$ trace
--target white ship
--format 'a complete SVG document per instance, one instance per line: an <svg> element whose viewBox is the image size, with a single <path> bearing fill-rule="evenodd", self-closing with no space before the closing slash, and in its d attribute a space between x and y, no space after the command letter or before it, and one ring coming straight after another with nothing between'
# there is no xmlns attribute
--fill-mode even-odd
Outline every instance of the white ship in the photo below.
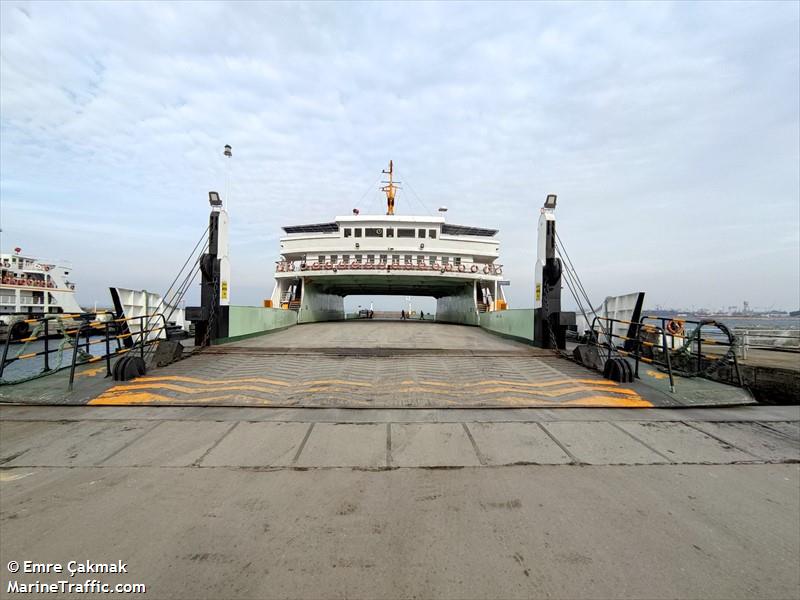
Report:
<svg viewBox="0 0 800 600"><path fill-rule="evenodd" d="M436 320L478 324L480 312L504 310L507 305L503 290L502 267L499 263L499 243L496 229L449 224L442 217L395 215L394 202L398 182L393 180L393 166L390 161L383 190L387 198L387 213L383 215L361 215L356 208L351 216L337 216L332 222L282 227L286 235L280 239L280 259L276 265L274 290L269 305L299 311L298 322L343 318L343 298L348 295L379 295L431 296L437 299Z"/></svg>
<svg viewBox="0 0 800 600"><path fill-rule="evenodd" d="M43 260L22 254L21 248L15 248L13 253L0 253L0 325L11 327L12 337L18 337L25 334L28 328L23 320L30 317L41 317L48 314L81 313L82 309L75 298L75 285L70 281L71 267L54 261Z"/></svg>

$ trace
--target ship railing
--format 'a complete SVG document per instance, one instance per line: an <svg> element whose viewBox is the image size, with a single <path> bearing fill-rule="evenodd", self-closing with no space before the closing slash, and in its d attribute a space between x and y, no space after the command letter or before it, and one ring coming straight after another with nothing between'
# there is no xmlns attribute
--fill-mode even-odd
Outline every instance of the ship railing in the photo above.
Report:
<svg viewBox="0 0 800 600"><path fill-rule="evenodd" d="M105 360L106 376L112 376L112 360L129 352L138 352L144 361L146 347L158 342L160 338L151 334L167 330L166 318L160 313L118 318L108 310L93 313L49 315L45 317L24 319L25 324L34 325L34 334L16 341L26 344L16 356L8 357L12 336L9 331L4 344L0 364L0 381L6 368L13 362L43 357L43 366L37 376L57 371L63 368L60 363L51 368L51 355L56 354L60 357L65 350L73 350L69 368L69 391L73 389L76 367ZM25 353L26 345L36 341L43 341L43 350ZM64 342L53 345L51 338L55 335L63 335ZM94 347L101 344L101 354L92 354ZM132 331L126 326L138 322L137 331ZM129 347L123 344L126 339L133 340ZM101 316L111 316L103 320ZM99 335L99 339L91 338Z"/></svg>
<svg viewBox="0 0 800 600"><path fill-rule="evenodd" d="M663 328L643 323L595 315L592 321L589 339L589 343L607 352L606 360L611 359L615 353L634 360L634 377L639 378L639 366L641 362L665 369L669 377L670 391L675 392L675 383L670 354L667 348L667 338ZM628 336L614 332L620 326L627 330ZM661 352L652 352L656 348L660 348ZM623 344L617 344L615 340L621 340ZM646 335L651 339L644 339Z"/></svg>
<svg viewBox="0 0 800 600"><path fill-rule="evenodd" d="M739 341L735 333L723 323L712 319L694 320L677 317L643 315L640 320L643 325L654 326L648 323L657 323L666 338L665 352L672 355L673 369L685 376L709 376L724 367L728 369L727 378L715 378L741 387L743 384L737 356Z"/></svg>
<svg viewBox="0 0 800 600"><path fill-rule="evenodd" d="M414 262L408 263L404 262L368 262L363 260L346 262L340 261L334 263L330 261L322 263L315 261L289 261L276 263L276 269L277 273L288 272L337 272L341 270L354 271L366 271L371 270L433 272L473 275L484 275L497 276L502 275L503 265L498 263L483 263L462 261L459 265L452 262L445 264L438 261L431 265L429 261L424 263Z"/></svg>
<svg viewBox="0 0 800 600"><path fill-rule="evenodd" d="M736 327L734 331L737 341L737 354L741 359L746 360L750 349L765 350L800 352L800 329L769 329Z"/></svg>

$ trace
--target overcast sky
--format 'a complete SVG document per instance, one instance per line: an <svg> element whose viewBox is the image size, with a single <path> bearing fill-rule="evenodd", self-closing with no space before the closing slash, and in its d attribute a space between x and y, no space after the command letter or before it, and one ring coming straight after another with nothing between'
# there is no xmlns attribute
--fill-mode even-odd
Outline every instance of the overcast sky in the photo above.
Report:
<svg viewBox="0 0 800 600"><path fill-rule="evenodd" d="M326 221L359 207L363 213L385 210L375 184L391 158L405 187L397 196L398 214L422 214L447 204L449 222L498 228L512 308L532 306L536 223L546 193L558 193L558 230L593 299L642 289L648 293L648 305L721 307L749 300L752 306L797 309L800 304L800 24L798 2L635 4L365 3L22 3L0 2L0 190L4 252L17 245L35 256L71 259L82 303L109 303L107 285L164 290L207 224L207 190L224 190L223 144L233 145L231 198L233 302L255 304L271 294L281 225Z"/></svg>

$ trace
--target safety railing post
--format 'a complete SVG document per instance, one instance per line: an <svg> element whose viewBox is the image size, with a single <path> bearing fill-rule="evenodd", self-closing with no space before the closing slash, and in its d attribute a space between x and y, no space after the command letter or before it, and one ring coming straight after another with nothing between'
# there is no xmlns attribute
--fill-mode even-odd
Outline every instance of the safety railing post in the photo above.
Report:
<svg viewBox="0 0 800 600"><path fill-rule="evenodd" d="M75 374L75 370L77 361L77 356L80 349L79 347L82 324L79 324L75 336L73 343L74 352L73 352L70 370L68 390L71 391L73 390L73 386Z"/></svg>
<svg viewBox="0 0 800 600"><path fill-rule="evenodd" d="M662 346L665 356L668 373L670 384L670 392L674 393L675 389L674 380L671 365L671 360L668 348L667 349L666 333L663 327L661 330L662 338Z"/></svg>
<svg viewBox="0 0 800 600"><path fill-rule="evenodd" d="M639 376L639 370L640 356L642 351L641 328L641 323L636 324L636 338L637 348L635 358L635 376L638 380Z"/></svg>
<svg viewBox="0 0 800 600"><path fill-rule="evenodd" d="M698 372L702 371L702 324L698 323L697 326L697 335L696 339L697 345L697 368Z"/></svg>
<svg viewBox="0 0 800 600"><path fill-rule="evenodd" d="M48 327L49 321L46 317L43 319L44 330L43 328L44 338L44 363L43 372L47 372L50 371L49 362L49 338Z"/></svg>
<svg viewBox="0 0 800 600"><path fill-rule="evenodd" d="M2 357L2 361L0 364L0 379L2 376L6 363L11 337L11 327L8 327L7 336L3 349Z"/></svg>
<svg viewBox="0 0 800 600"><path fill-rule="evenodd" d="M109 334L109 324L107 321L105 324L105 346L106 362L106 366L107 370L106 377L112 376L111 367L110 339Z"/></svg>

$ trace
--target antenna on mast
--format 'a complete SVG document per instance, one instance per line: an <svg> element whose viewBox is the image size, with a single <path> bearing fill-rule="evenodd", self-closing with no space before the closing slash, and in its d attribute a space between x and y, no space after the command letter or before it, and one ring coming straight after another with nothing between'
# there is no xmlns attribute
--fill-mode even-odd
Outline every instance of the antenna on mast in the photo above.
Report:
<svg viewBox="0 0 800 600"><path fill-rule="evenodd" d="M394 209L396 190L400 188L395 184L401 182L393 182L393 161L390 160L388 170L382 170L382 173L388 174L388 181L382 181L387 185L380 187L381 191L385 192L387 197L387 215L394 215Z"/></svg>

